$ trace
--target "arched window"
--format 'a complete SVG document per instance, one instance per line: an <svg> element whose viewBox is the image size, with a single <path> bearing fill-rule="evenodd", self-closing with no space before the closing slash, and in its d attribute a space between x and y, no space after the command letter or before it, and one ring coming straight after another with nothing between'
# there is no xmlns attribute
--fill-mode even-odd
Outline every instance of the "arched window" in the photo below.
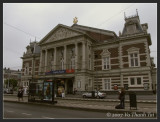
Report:
<svg viewBox="0 0 160 122"><path fill-rule="evenodd" d="M71 62L70 67L71 69L75 69L75 59L72 55L71 59L70 64Z"/></svg>

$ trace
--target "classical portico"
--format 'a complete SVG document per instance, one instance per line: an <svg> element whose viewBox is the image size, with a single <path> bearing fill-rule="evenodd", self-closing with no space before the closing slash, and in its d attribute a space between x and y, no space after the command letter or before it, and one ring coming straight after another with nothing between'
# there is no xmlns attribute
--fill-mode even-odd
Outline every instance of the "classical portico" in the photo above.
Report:
<svg viewBox="0 0 160 122"><path fill-rule="evenodd" d="M87 63L86 54L87 44L84 42L77 42L75 43L62 46L59 46L51 48L42 49L41 51L40 64L40 68L42 73L52 70L63 70L70 69L74 68L75 70L80 69L78 70L85 69L86 69L86 61ZM72 60L73 58L73 62Z"/></svg>
<svg viewBox="0 0 160 122"><path fill-rule="evenodd" d="M40 59L40 70L39 75L42 77L47 77L52 79L57 78L58 80L58 78L63 80L65 85L65 90L69 89L71 92L70 88L66 87L72 86L72 89L77 88L78 84L76 79L89 69L88 63L89 55L89 47L91 47L91 40L85 37L83 33L73 29L73 30L69 28L62 25L59 25L48 34L48 37L43 37L45 38L40 41L41 50ZM84 92L85 86L85 85L81 85L81 90L83 90ZM85 84L85 80L81 82ZM72 85L70 83L72 80ZM84 79L86 78L82 78L80 79Z"/></svg>

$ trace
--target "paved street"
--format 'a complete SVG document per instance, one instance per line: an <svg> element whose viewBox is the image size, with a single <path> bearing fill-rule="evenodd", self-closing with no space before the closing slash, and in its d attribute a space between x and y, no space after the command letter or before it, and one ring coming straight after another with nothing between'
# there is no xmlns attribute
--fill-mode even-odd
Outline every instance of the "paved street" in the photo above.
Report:
<svg viewBox="0 0 160 122"><path fill-rule="evenodd" d="M34 110L34 105L36 106L35 109L37 109L39 105L41 107L45 105L49 108L62 109L68 110L70 111L71 109L76 111L80 111L93 112L98 112L97 116L93 116L91 117L101 118L103 114L102 115L100 113L105 113L106 115L109 111L109 116L112 112L112 114L117 113L125 115L126 113L130 113L130 114L134 112L137 114L140 113L154 113L154 115L152 117L156 118L157 108L157 102L153 100L138 100L137 103L137 110L130 110L130 105L128 100L126 100L125 105L125 109L115 109L115 107L118 103L119 105L119 100L111 99L103 99L105 100L99 99L91 99L75 98L67 97L63 99L62 98L58 98L54 99L59 103L54 104L54 105L43 103L28 103L28 96L24 97L24 101L22 102L18 102L18 100L16 96L14 95L5 95L4 98L4 102L5 108L4 106L5 113L5 117L17 117L13 111L16 111L14 110L6 109L9 108L13 108L8 106L12 106L14 105L10 105L13 103L18 105L19 103L20 107L19 109L17 107L17 110L21 109L26 106L21 107L22 104L31 105ZM32 109L28 109L26 113L29 114L34 111ZM33 118L36 117L41 117L36 115L36 113L33 114L37 116L33 116ZM73 116L76 117L80 118L84 115L80 115L82 116ZM23 117L25 116L20 114L18 117ZM67 115L66 113L68 119L69 117L70 119L71 115ZM57 116L57 117L61 117L61 115L62 114L58 115ZM86 117L90 117L88 116L84 116L84 118ZM66 116L62 116L63 117L65 118ZM133 118L136 118L134 115ZM108 115L107 119L109 117ZM21 112L24 113L26 112ZM77 113L77 115L78 115L78 112ZM42 112L44 112L43 110ZM30 113L27 113L28 112ZM52 119L52 116L51 117Z"/></svg>
<svg viewBox="0 0 160 122"><path fill-rule="evenodd" d="M4 102L4 119L11 118L9 119L18 118L23 118L28 119L26 118L48 119L52 119L72 118L77 118L81 119L86 118L101 118L105 119L110 118L147 118L155 118L155 114L154 114L150 112L141 113L133 112L132 113L128 112L118 113L120 112L101 112L78 110L74 110L61 108L57 108L49 106L31 104L17 103L8 102Z"/></svg>
<svg viewBox="0 0 160 122"><path fill-rule="evenodd" d="M24 104L12 103L4 102L4 118L40 118L44 119L55 118L105 118L106 113L104 112L93 112L89 111L75 110L67 109L57 108L46 106L40 105L42 106L31 104Z"/></svg>

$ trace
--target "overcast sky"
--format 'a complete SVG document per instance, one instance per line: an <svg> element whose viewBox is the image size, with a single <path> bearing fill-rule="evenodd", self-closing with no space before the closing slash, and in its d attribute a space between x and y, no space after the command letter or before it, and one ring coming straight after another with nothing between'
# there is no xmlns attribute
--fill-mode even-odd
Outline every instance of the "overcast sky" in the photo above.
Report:
<svg viewBox="0 0 160 122"><path fill-rule="evenodd" d="M94 3L64 3L4 3L3 6L3 67L8 67L12 69L22 69L22 59L19 57L22 57L24 52L26 52L26 47L30 42L30 38L33 42L36 36L36 40L39 41L51 30L58 24L63 24L69 26L73 25L73 19L75 16L78 17L78 24L102 29L114 31L118 36L120 31L122 31L124 26L124 11L127 16L131 16L136 14L136 10L137 8L140 19L141 24L148 23L148 32L151 34L152 46L150 46L151 52L151 56L154 57L154 61L157 68L157 4L155 3L98 3L100 4Z"/></svg>

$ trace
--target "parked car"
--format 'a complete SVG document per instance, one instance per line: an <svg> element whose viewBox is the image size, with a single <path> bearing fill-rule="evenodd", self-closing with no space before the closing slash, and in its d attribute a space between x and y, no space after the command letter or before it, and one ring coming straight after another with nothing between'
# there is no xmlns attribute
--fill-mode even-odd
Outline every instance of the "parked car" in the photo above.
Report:
<svg viewBox="0 0 160 122"><path fill-rule="evenodd" d="M94 97L97 98L105 98L106 97L106 93L103 93L98 91L98 95L97 97L97 93L96 91ZM92 92L85 92L87 93L83 93L82 96L84 98L92 98Z"/></svg>
<svg viewBox="0 0 160 122"><path fill-rule="evenodd" d="M13 94L13 89L4 88L3 91L3 93L8 94Z"/></svg>

